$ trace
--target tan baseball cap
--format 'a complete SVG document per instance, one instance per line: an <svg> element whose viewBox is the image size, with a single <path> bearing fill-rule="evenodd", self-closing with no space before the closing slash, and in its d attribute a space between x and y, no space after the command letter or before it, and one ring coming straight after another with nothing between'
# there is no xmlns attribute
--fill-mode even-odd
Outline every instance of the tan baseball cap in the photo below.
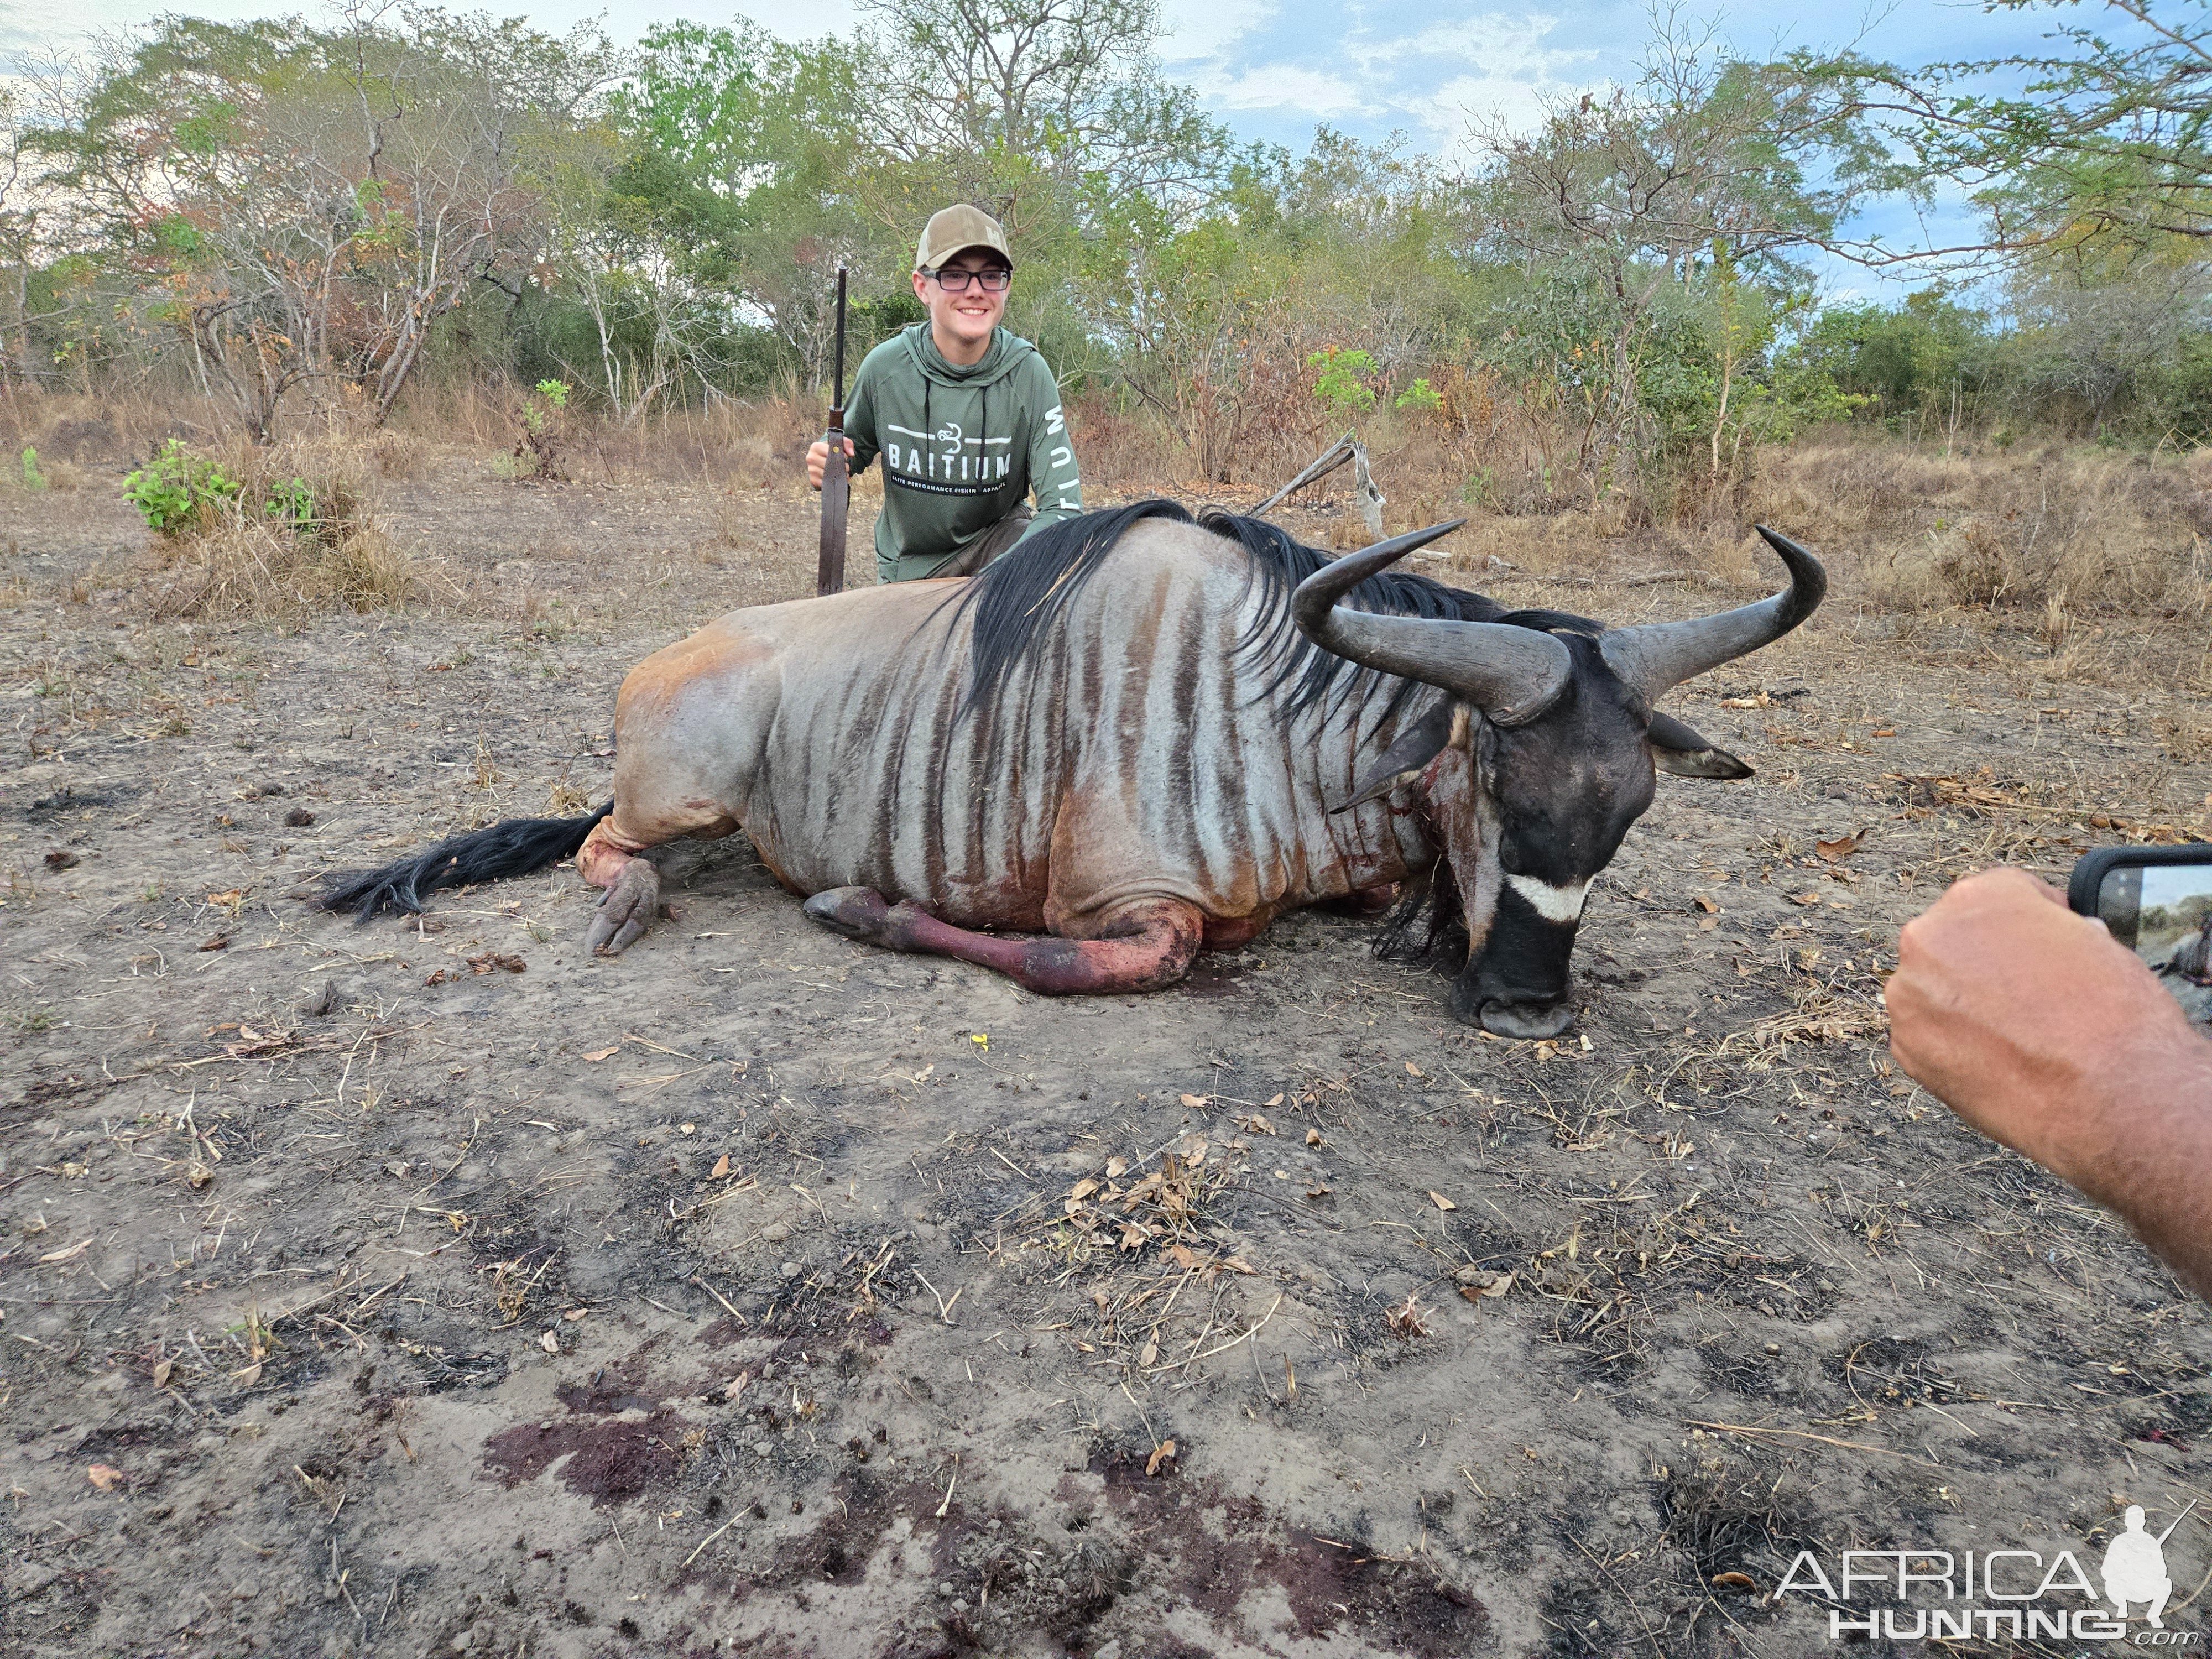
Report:
<svg viewBox="0 0 2212 1659"><path fill-rule="evenodd" d="M928 221L918 246L915 268L925 271L938 270L951 258L970 249L987 249L999 255L1011 270L1013 264L1003 228L996 219L971 204L960 204L941 210Z"/></svg>

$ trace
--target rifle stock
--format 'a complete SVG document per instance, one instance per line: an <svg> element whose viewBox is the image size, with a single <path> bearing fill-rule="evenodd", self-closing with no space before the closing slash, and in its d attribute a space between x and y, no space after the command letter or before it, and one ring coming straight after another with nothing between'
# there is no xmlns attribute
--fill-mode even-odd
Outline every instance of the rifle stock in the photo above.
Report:
<svg viewBox="0 0 2212 1659"><path fill-rule="evenodd" d="M825 438L828 448L822 483L821 520L817 591L817 598L840 592L844 587L849 485L843 428L844 410L844 353L847 272L841 265L837 276L835 358L833 398Z"/></svg>

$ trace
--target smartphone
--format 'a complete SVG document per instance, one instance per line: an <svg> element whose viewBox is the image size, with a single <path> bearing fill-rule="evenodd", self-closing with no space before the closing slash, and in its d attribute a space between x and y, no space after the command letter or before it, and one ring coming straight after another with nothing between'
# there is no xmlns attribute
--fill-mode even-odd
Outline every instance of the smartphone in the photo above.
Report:
<svg viewBox="0 0 2212 1659"><path fill-rule="evenodd" d="M2176 847L2123 847L2095 849L2077 860L2069 884L2068 901L2074 911L2101 920L2116 939L2141 957L2195 1020L2212 1024L2212 843Z"/></svg>

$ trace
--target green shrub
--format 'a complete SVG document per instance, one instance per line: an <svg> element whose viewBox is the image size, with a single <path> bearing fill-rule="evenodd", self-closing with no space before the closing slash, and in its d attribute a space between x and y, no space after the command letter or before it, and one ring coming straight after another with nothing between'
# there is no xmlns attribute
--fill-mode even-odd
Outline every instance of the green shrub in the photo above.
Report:
<svg viewBox="0 0 2212 1659"><path fill-rule="evenodd" d="M1443 408L1443 398L1425 377L1416 379L1394 402L1397 409L1409 410L1435 411Z"/></svg>
<svg viewBox="0 0 2212 1659"><path fill-rule="evenodd" d="M303 533L313 533L319 528L323 517L318 505L315 489L303 477L294 476L283 480L273 481L264 489L264 515L284 526Z"/></svg>
<svg viewBox="0 0 2212 1659"><path fill-rule="evenodd" d="M126 476L123 494L152 530L172 537L195 525L204 525L218 509L235 501L243 485L216 460L191 454L179 440L172 438L153 463Z"/></svg>
<svg viewBox="0 0 2212 1659"><path fill-rule="evenodd" d="M1380 369L1376 358L1362 349L1342 349L1332 345L1309 355L1306 366L1320 369L1313 388L1315 396L1340 416L1371 410L1376 402L1376 393L1364 381Z"/></svg>
<svg viewBox="0 0 2212 1659"><path fill-rule="evenodd" d="M24 488L36 492L48 488L48 480L40 466L36 449L27 445L21 454L21 474Z"/></svg>

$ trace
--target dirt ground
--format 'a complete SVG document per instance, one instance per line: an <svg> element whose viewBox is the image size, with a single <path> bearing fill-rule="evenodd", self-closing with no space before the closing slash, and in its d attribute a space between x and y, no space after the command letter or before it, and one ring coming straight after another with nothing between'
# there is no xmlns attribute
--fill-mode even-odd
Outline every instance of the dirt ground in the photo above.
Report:
<svg viewBox="0 0 2212 1659"><path fill-rule="evenodd" d="M2089 1562L2138 1502L2162 1528L2207 1483L2206 1315L2113 1219L1966 1129L1891 1070L1877 994L1900 924L1965 868L2006 859L2057 877L2090 844L2208 829L2212 752L2201 628L2092 615L2055 655L2023 617L1881 615L1840 594L1799 636L1676 694L1673 708L1759 769L1746 784L1671 780L1590 899L1578 953L1583 1024L1557 1045L1495 1042L1448 1018L1438 978L1373 959L1371 921L1303 914L1158 996L1049 1002L967 965L872 952L814 929L738 841L693 850L669 895L678 915L616 962L579 955L591 898L568 870L435 899L425 921L356 928L293 897L310 879L473 824L604 798L613 692L628 665L723 608L808 589L813 519L797 493L614 483L516 485L459 454L385 493L385 524L453 576L428 606L299 627L150 620L144 535L100 472L81 492L3 495L0 932L0 1407L5 1419L0 1652L13 1656L1215 1656L1824 1654L1836 1646L1816 1601L1769 1596L1799 1548L2071 1548ZM1667 555L1627 546L1594 550L1586 586L1457 579L1626 622L1750 598L1625 580ZM2168 1540L2174 1630L2198 1629L2212 1532L2193 1517ZM2073 1651L1994 1638L1948 1652Z"/></svg>

